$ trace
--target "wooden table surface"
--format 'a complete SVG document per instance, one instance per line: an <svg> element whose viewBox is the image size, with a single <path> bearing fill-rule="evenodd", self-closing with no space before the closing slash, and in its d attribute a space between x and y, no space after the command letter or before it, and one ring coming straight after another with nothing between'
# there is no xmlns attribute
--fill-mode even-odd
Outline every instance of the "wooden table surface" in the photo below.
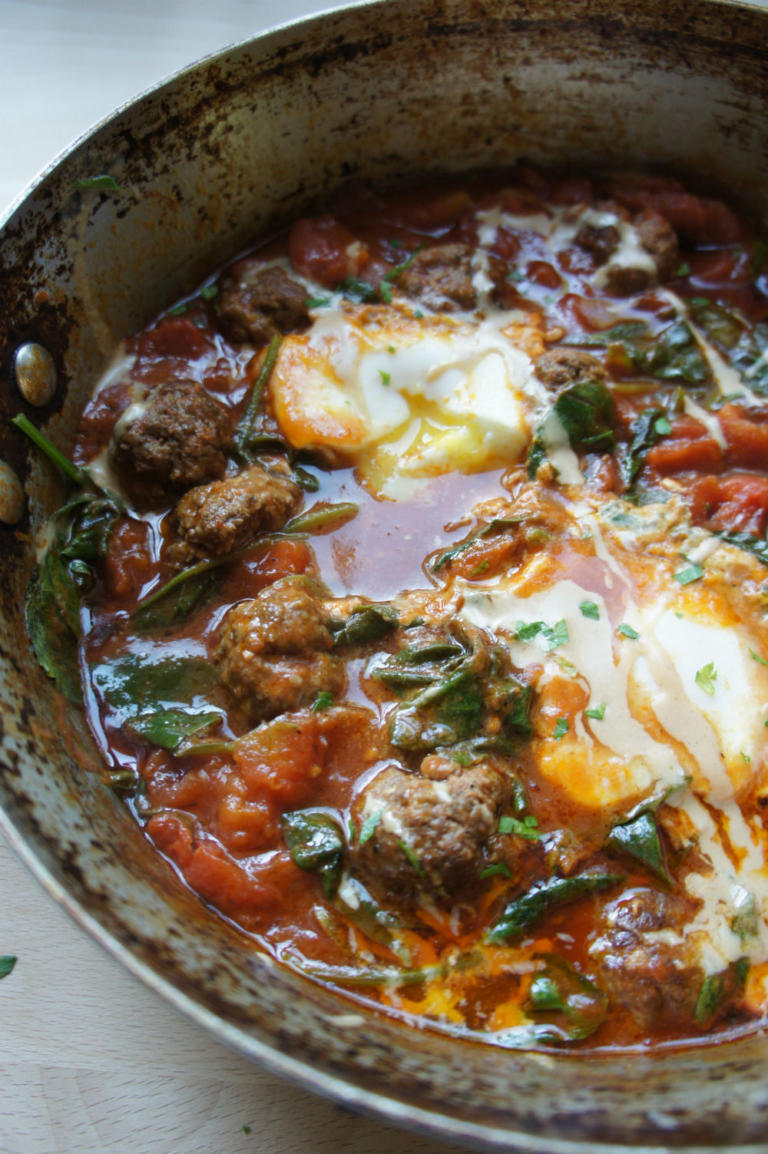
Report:
<svg viewBox="0 0 768 1154"><path fill-rule="evenodd" d="M18 955L17 967L0 985L0 1154L377 1154L440 1154L450 1147L354 1115L283 1082L230 1052L147 990L68 919L0 840L0 954ZM122 0L0 0L0 212L7 206L54 156L118 105L196 59L277 23L302 16L325 6L311 0Z"/></svg>

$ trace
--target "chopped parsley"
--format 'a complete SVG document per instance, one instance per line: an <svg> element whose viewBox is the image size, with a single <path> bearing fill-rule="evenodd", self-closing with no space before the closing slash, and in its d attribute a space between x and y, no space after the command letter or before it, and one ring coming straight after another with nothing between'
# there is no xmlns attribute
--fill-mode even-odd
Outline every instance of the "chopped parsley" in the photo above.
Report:
<svg viewBox="0 0 768 1154"><path fill-rule="evenodd" d="M699 563L689 563L688 565L674 574L674 578L680 585L686 585L700 579L704 573L704 569Z"/></svg>
<svg viewBox="0 0 768 1154"><path fill-rule="evenodd" d="M604 702L597 706L590 707L585 710L585 715L589 718L595 720L603 720L605 715L606 705Z"/></svg>
<svg viewBox="0 0 768 1154"><path fill-rule="evenodd" d="M616 630L617 635L633 640L638 639L641 634L630 625L626 623L621 623Z"/></svg>
<svg viewBox="0 0 768 1154"><path fill-rule="evenodd" d="M383 370L380 370L379 373L381 381L384 386L389 386L391 382L391 374Z"/></svg>
<svg viewBox="0 0 768 1154"><path fill-rule="evenodd" d="M542 836L538 828L538 820L532 815L527 815L521 819L503 814L499 819L498 832L502 834L513 834L531 840L537 840Z"/></svg>
<svg viewBox="0 0 768 1154"><path fill-rule="evenodd" d="M563 618L551 626L542 620L528 623L519 623L515 630L515 639L526 643L538 638L542 641L542 646L547 652L551 651L568 642L569 636L567 624Z"/></svg>
<svg viewBox="0 0 768 1154"><path fill-rule="evenodd" d="M690 275L691 270L690 266L687 262L683 262L677 267L675 274L678 277L686 277Z"/></svg>
<svg viewBox="0 0 768 1154"><path fill-rule="evenodd" d="M595 602L586 600L580 603L579 608L583 616L590 619L597 620L600 618L599 607Z"/></svg>
<svg viewBox="0 0 768 1154"><path fill-rule="evenodd" d="M717 675L713 661L710 662L697 671L695 678L696 684L706 693L710 696L714 696L715 690L715 682Z"/></svg>
<svg viewBox="0 0 768 1154"><path fill-rule="evenodd" d="M557 719L552 735L555 740L561 740L569 730L569 722L567 718L562 716Z"/></svg>
<svg viewBox="0 0 768 1154"><path fill-rule="evenodd" d="M219 285L214 283L205 286L200 292L200 297L205 301L210 301L216 298L219 293Z"/></svg>
<svg viewBox="0 0 768 1154"><path fill-rule="evenodd" d="M360 833L358 845L363 846L371 837L378 825L384 812L384 807L368 816L363 823Z"/></svg>
<svg viewBox="0 0 768 1154"><path fill-rule="evenodd" d="M306 307L310 309L326 307L330 304L330 300L326 298L310 297L305 302Z"/></svg>
<svg viewBox="0 0 768 1154"><path fill-rule="evenodd" d="M755 661L764 666L768 666L768 661L757 654L754 650L750 649L750 654Z"/></svg>
<svg viewBox="0 0 768 1154"><path fill-rule="evenodd" d="M317 696L312 706L312 711L317 712L322 711L330 707L333 703L333 694L328 691L320 691Z"/></svg>
<svg viewBox="0 0 768 1154"><path fill-rule="evenodd" d="M78 190L90 190L120 192L121 188L115 178L107 174L101 174L90 178L74 181L74 187Z"/></svg>
<svg viewBox="0 0 768 1154"><path fill-rule="evenodd" d="M4 978L10 974L16 965L17 957L13 955L2 955L0 958L0 979Z"/></svg>
<svg viewBox="0 0 768 1154"><path fill-rule="evenodd" d="M479 875L480 881L495 876L502 876L509 879L513 876L508 866L504 863L496 863L483 869Z"/></svg>
<svg viewBox="0 0 768 1154"><path fill-rule="evenodd" d="M398 839L398 844L414 869L420 876L424 876L424 869L415 851L406 843L402 839Z"/></svg>

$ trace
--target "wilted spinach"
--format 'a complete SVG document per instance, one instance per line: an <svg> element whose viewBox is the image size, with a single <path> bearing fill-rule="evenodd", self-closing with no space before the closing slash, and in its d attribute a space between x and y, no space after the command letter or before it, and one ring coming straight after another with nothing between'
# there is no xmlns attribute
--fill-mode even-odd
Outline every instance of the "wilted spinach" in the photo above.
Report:
<svg viewBox="0 0 768 1154"><path fill-rule="evenodd" d="M334 646L357 645L377 640L395 628L398 620L396 611L388 604L371 604L356 607L343 622L331 621L329 626L334 638Z"/></svg>
<svg viewBox="0 0 768 1154"><path fill-rule="evenodd" d="M666 416L659 408L645 408L631 424L632 439L621 460L622 477L627 488L631 488L643 466L647 450L657 443L664 434L664 429L669 430L668 422L665 427Z"/></svg>
<svg viewBox="0 0 768 1154"><path fill-rule="evenodd" d="M529 889L512 900L505 908L501 915L486 933L486 940L492 944L503 944L514 940L553 908L574 901L586 894L610 888L622 880L622 875L595 872L567 877L552 877L533 884Z"/></svg>
<svg viewBox="0 0 768 1154"><path fill-rule="evenodd" d="M608 1009L608 999L592 982L557 955L544 955L545 968L536 974L531 983L526 1009L535 1016L538 1021L545 1019L551 1030L551 1039L540 1031L539 1041L575 1041L591 1036L604 1022Z"/></svg>
<svg viewBox="0 0 768 1154"><path fill-rule="evenodd" d="M527 464L528 478L534 478L540 466L547 457L547 424L554 416L564 430L574 452L593 453L604 453L614 451L615 441L612 426L614 406L610 392L603 382L589 379L574 383L563 390L556 399L551 409L538 429L530 446Z"/></svg>
<svg viewBox="0 0 768 1154"><path fill-rule="evenodd" d="M607 840L607 848L624 853L638 861L666 884L672 885L672 879L668 872L664 853L655 817L649 810L645 810L627 821L614 826Z"/></svg>
<svg viewBox="0 0 768 1154"><path fill-rule="evenodd" d="M217 672L205 658L167 656L150 651L146 653L131 653L112 662L104 662L91 669L92 682L116 716L116 720L153 743L170 750L179 750L185 739L217 722L223 714L211 705L209 698L220 684Z"/></svg>
<svg viewBox="0 0 768 1154"><path fill-rule="evenodd" d="M401 695L402 699L391 716L390 739L397 748L424 752L438 748L460 746L465 749L468 742L479 739L487 748L508 747L510 734L529 734L528 718L531 690L505 663L499 651L488 652L482 644L456 634L439 634L426 631L396 653L374 661L370 672ZM498 716L501 723L497 734L483 737L479 732L487 714Z"/></svg>
<svg viewBox="0 0 768 1154"><path fill-rule="evenodd" d="M112 530L124 511L118 497L97 488L85 471L74 465L22 414L12 421L79 491L51 517L52 539L28 586L25 605L26 626L37 661L64 695L76 705L82 702L77 653L77 645L80 632L80 606L82 597L93 581L92 563L105 557Z"/></svg>
<svg viewBox="0 0 768 1154"><path fill-rule="evenodd" d="M320 879L325 897L330 900L335 896L341 874L345 844L344 836L340 826L333 818L321 811L313 810L301 810L283 814L282 825L285 842L294 861L301 869L317 874Z"/></svg>
<svg viewBox="0 0 768 1154"><path fill-rule="evenodd" d="M611 367L627 375L640 374L663 380L680 381L690 385L702 385L711 381L711 372L689 323L683 319L677 319L656 334L644 322L631 322L618 325L608 330L576 335L567 343L584 347L602 347L606 349L608 362Z"/></svg>

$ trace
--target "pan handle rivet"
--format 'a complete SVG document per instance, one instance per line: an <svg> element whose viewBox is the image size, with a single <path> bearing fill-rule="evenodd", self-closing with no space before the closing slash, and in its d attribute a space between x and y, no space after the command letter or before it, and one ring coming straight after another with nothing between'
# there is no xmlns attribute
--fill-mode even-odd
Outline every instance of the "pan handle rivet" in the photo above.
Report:
<svg viewBox="0 0 768 1154"><path fill-rule="evenodd" d="M52 399L57 383L57 372L54 360L50 352L43 346L35 342L27 342L17 349L14 358L14 375L17 386L23 397L30 404L40 408L45 405Z"/></svg>

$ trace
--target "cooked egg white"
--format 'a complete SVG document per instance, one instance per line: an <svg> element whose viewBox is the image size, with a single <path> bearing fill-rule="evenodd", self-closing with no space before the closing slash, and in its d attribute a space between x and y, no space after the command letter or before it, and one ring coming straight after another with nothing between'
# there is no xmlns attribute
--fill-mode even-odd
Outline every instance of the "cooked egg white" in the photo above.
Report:
<svg viewBox="0 0 768 1154"><path fill-rule="evenodd" d="M533 360L544 349L537 322L515 312L473 323L445 316L414 316L413 308L350 306L322 310L307 332L286 337L270 381L271 405L284 435L295 448L328 448L357 466L371 489L393 499L411 492L414 481L451 471L474 472L514 463L525 454L536 416L544 405L543 391L533 375Z"/></svg>
<svg viewBox="0 0 768 1154"><path fill-rule="evenodd" d="M583 507L579 518L592 534L592 550L583 585L536 557L519 572L490 582L457 582L461 618L502 638L516 665L534 670L537 698L535 752L540 773L575 801L616 818L649 796L660 795L692 825L706 867L686 875L685 888L703 904L685 932L694 938L706 971L714 974L743 955L757 962L768 960L768 875L765 865L766 836L759 822L743 813L739 803L761 785L768 767L768 668L757 658L768 652L768 631L759 611L749 614L735 597L726 564L712 565L699 580L681 584L673 578L681 566L679 543L660 535L651 547L626 549L626 537ZM738 915L747 904L756 911L754 926L746 936ZM569 691L568 680L579 682L580 693Z"/></svg>

